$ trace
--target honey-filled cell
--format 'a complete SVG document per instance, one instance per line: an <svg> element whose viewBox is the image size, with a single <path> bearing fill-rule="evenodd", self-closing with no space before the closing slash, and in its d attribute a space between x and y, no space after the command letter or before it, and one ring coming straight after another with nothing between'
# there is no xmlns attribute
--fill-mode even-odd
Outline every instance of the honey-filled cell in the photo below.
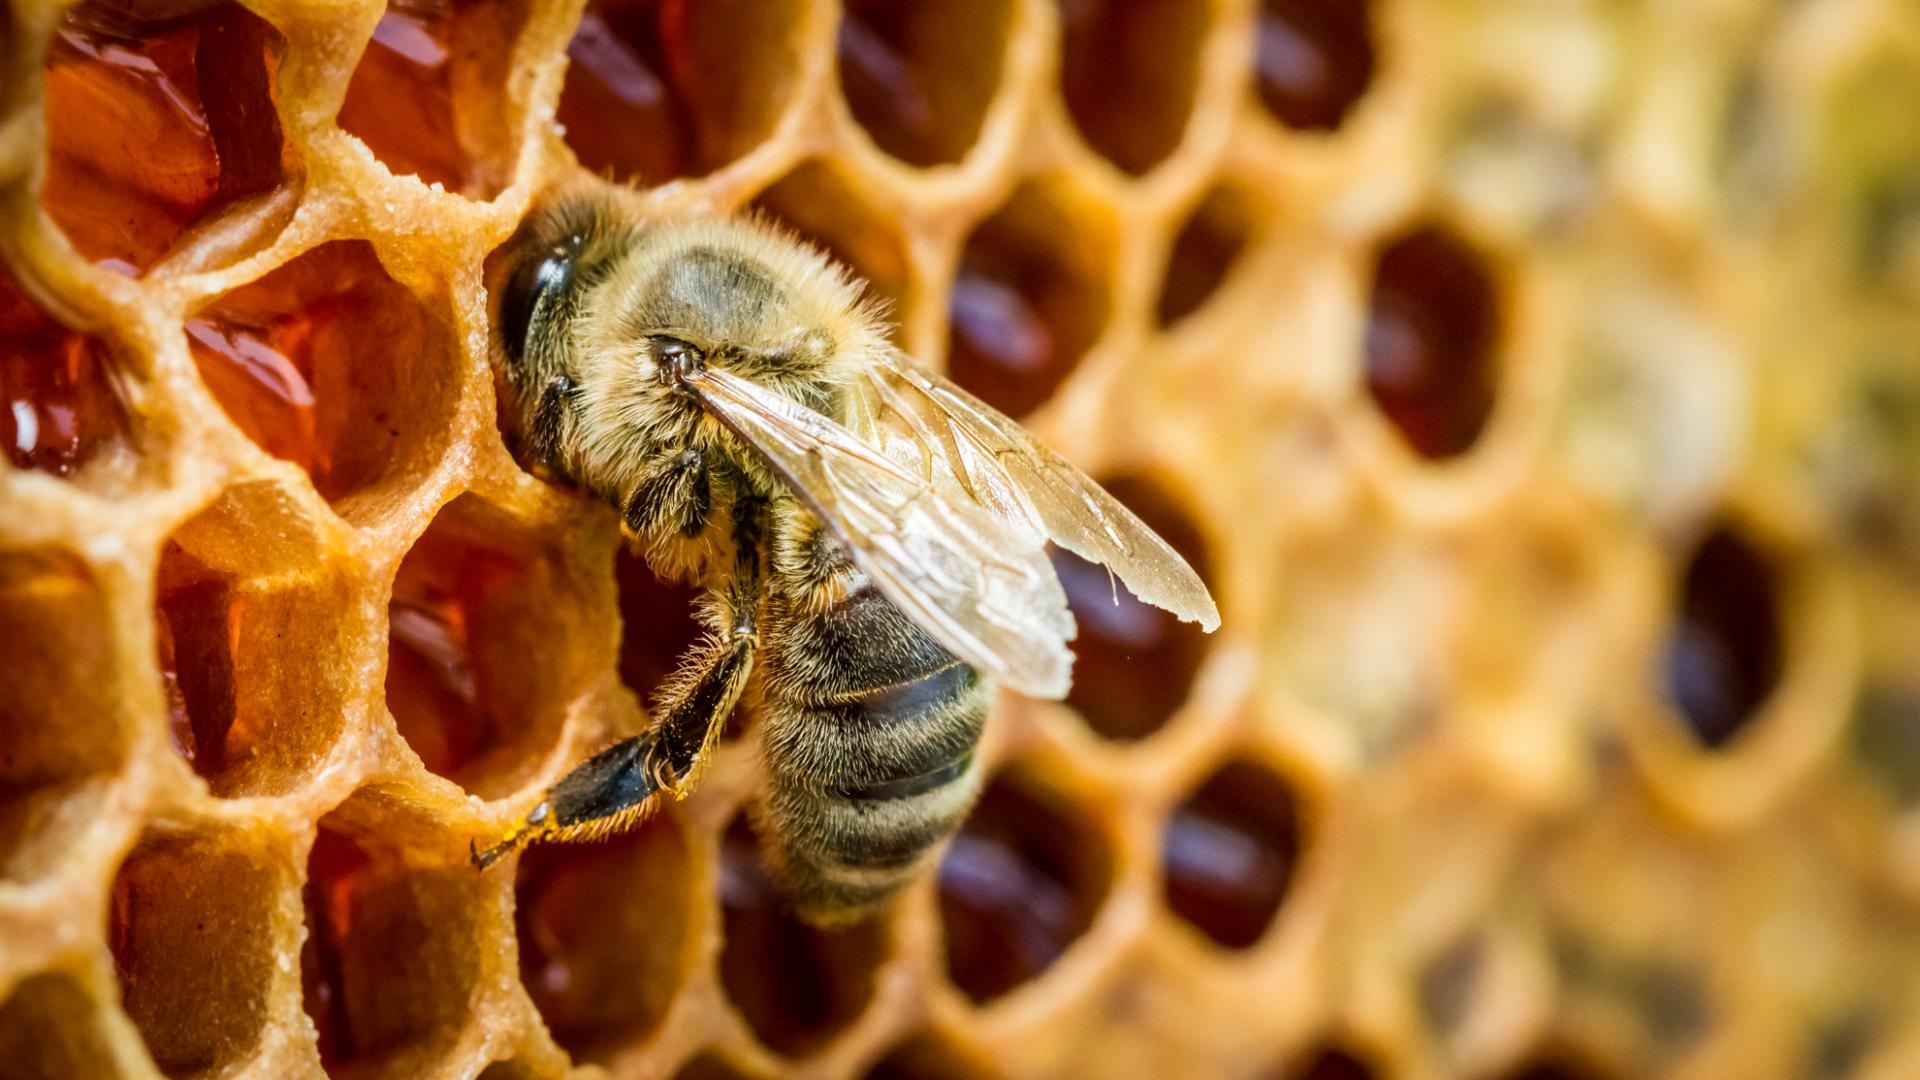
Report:
<svg viewBox="0 0 1920 1080"><path fill-rule="evenodd" d="M205 384L233 422L266 452L305 468L317 491L352 520L378 514L432 464L445 441L458 381L453 328L386 272L365 241L334 241L304 254L262 278L227 293L186 321L187 343Z"/></svg>
<svg viewBox="0 0 1920 1080"><path fill-rule="evenodd" d="M528 778L558 737L568 701L583 685L588 658L567 642L582 640L588 616L580 590L560 551L536 531L469 493L445 506L402 561L390 600L386 702L402 737L430 771L486 798L508 794Z"/></svg>
<svg viewBox="0 0 1920 1080"><path fill-rule="evenodd" d="M909 164L924 167L960 162L974 143L999 83L1014 6L1007 0L851 0L845 6L837 40L837 56L841 90L854 117L882 150Z"/></svg>
<svg viewBox="0 0 1920 1080"><path fill-rule="evenodd" d="M1255 209L1248 194L1230 185L1215 185L1189 215L1177 233L1168 259L1156 310L1156 321L1161 328L1169 327L1199 310L1216 293L1248 246L1255 224Z"/></svg>
<svg viewBox="0 0 1920 1080"><path fill-rule="evenodd" d="M555 1039L578 1061L598 1061L615 1048L651 1033L660 1024L696 960L692 927L696 917L687 842L674 816L658 813L628 832L588 843L539 845L520 858L516 880L516 916L522 981Z"/></svg>
<svg viewBox="0 0 1920 1080"><path fill-rule="evenodd" d="M234 1L143 8L110 0L91 0L67 11L52 40L44 72L47 108L47 171L41 197L46 209L82 256L129 274L141 273L169 252L189 229L224 209L270 192L286 178L287 146L278 121L275 84L284 43L275 28Z"/></svg>
<svg viewBox="0 0 1920 1080"><path fill-rule="evenodd" d="M50 316L5 268L0 265L0 439L11 465L69 479L96 458L112 457L128 447L128 416L115 383L106 346L98 338L71 330Z"/></svg>
<svg viewBox="0 0 1920 1080"><path fill-rule="evenodd" d="M1392 238L1377 252L1365 340L1365 381L1373 402L1414 452L1427 459L1455 458L1472 448L1493 412L1497 394L1499 350L1504 329L1498 282L1484 255L1446 227L1423 225Z"/></svg>
<svg viewBox="0 0 1920 1080"><path fill-rule="evenodd" d="M952 982L974 1002L989 1002L1037 979L1090 928L1111 887L1112 853L1096 819L1015 766L994 779L950 846L939 868L939 907L945 938L947 971Z"/></svg>
<svg viewBox="0 0 1920 1080"><path fill-rule="evenodd" d="M1667 642L1664 676L1666 694L1698 741L1707 748L1719 748L1731 742L1751 720L1779 682L1783 660L1777 571L1769 554L1735 527L1724 524L1714 529L1699 545L1686 566Z"/></svg>
<svg viewBox="0 0 1920 1080"><path fill-rule="evenodd" d="M83 837L105 821L106 794L130 743L108 601L95 579L76 559L51 551L0 553L0 642L7 642L7 661L0 664L0 883L26 883L72 867Z"/></svg>
<svg viewBox="0 0 1920 1080"><path fill-rule="evenodd" d="M997 1080L1002 1074L949 1039L932 1032L917 1032L898 1042L865 1073L865 1080Z"/></svg>
<svg viewBox="0 0 1920 1080"><path fill-rule="evenodd" d="M1612 1075L1570 1053L1554 1051L1530 1060L1501 1077L1500 1080L1613 1080Z"/></svg>
<svg viewBox="0 0 1920 1080"><path fill-rule="evenodd" d="M1354 1051L1340 1046L1321 1046L1301 1056L1297 1064L1280 1072L1273 1080L1376 1080L1381 1074L1367 1059Z"/></svg>
<svg viewBox="0 0 1920 1080"><path fill-rule="evenodd" d="M1243 950L1260 940L1274 920L1286 896L1302 846L1299 812L1286 781L1268 769L1247 761L1233 761L1218 769L1172 812L1162 832L1163 899L1172 912L1221 946Z"/></svg>
<svg viewBox="0 0 1920 1080"><path fill-rule="evenodd" d="M1378 61L1373 37L1371 0L1343 0L1337 4L1315 0L1262 0L1257 21L1255 81L1258 98L1271 115L1288 127L1310 131L1330 131L1341 125L1371 85Z"/></svg>
<svg viewBox="0 0 1920 1080"><path fill-rule="evenodd" d="M1049 553L1079 630L1070 644L1075 654L1074 678L1066 700L1096 732L1106 738L1129 742L1155 733L1184 704L1207 653L1207 634L1196 625L1137 598L1111 576L1105 567L1057 547ZM1106 479L1102 485L1190 563L1205 581L1211 577L1207 546L1189 514L1165 488L1144 476L1120 476Z"/></svg>
<svg viewBox="0 0 1920 1080"><path fill-rule="evenodd" d="M725 940L719 969L727 996L763 1044L783 1056L800 1057L825 1044L859 1018L874 995L876 971L885 957L887 935L879 918L832 928L815 927L799 920L770 874L754 829L744 814L734 820L721 840L720 889Z"/></svg>
<svg viewBox="0 0 1920 1080"><path fill-rule="evenodd" d="M276 962L272 918L283 886L268 863L198 840L154 836L135 848L113 881L108 933L123 1006L135 1023L156 1063L170 1076L214 1074L246 1060L266 1035L267 999Z"/></svg>
<svg viewBox="0 0 1920 1080"><path fill-rule="evenodd" d="M265 484L234 489L175 531L163 547L156 586L156 657L166 693L173 747L220 797L286 794L300 786L324 763L344 724L354 635L341 613L349 609L354 586L322 558L321 536L282 491Z"/></svg>
<svg viewBox="0 0 1920 1080"><path fill-rule="evenodd" d="M398 804L362 792L320 820L307 863L303 895L307 933L300 957L304 1009L314 1024L320 1060L330 1075L419 1076L437 1067L456 1038L477 991L482 959L491 937L483 928L479 881L463 850L445 842L445 827L415 816Z"/></svg>
<svg viewBox="0 0 1920 1080"><path fill-rule="evenodd" d="M336 120L341 128L361 139L393 174L417 176L421 182L489 198L507 181L511 169L508 84L500 75L506 70L525 14L520 0L390 0L354 73Z"/></svg>
<svg viewBox="0 0 1920 1080"><path fill-rule="evenodd" d="M1061 26L1061 94L1078 131L1097 152L1131 175L1143 175L1174 152L1183 138L1199 78L1201 49L1208 33L1210 5L1203 0L1058 0Z"/></svg>
<svg viewBox="0 0 1920 1080"><path fill-rule="evenodd" d="M1020 189L968 237L949 297L949 374L963 386L1009 416L1021 417L1043 404L1066 379L1104 329L1110 306L1108 275L1112 266L1110 225L1047 184L1032 183Z"/></svg>
<svg viewBox="0 0 1920 1080"><path fill-rule="evenodd" d="M802 6L794 0L598 0L589 5L568 48L569 64L557 114L568 145L586 169L625 181L651 184L708 173L734 160L766 139L790 100L799 73Z"/></svg>

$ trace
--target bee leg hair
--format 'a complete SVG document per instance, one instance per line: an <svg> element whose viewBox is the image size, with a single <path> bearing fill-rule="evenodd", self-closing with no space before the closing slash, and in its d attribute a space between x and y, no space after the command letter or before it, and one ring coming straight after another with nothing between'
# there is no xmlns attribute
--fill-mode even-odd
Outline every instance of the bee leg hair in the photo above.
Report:
<svg viewBox="0 0 1920 1080"><path fill-rule="evenodd" d="M759 644L757 627L759 503L735 508L736 539L741 545L735 576L718 598L722 628L695 646L662 690L652 730L608 746L557 782L542 801L494 845L484 851L469 845L475 867L483 870L505 854L531 842L546 840L590 840L616 832L636 823L652 806L651 796L663 790L682 798L689 792L747 682Z"/></svg>
<svg viewBox="0 0 1920 1080"><path fill-rule="evenodd" d="M572 379L565 375L557 375L543 389L531 419L529 439L536 462L558 471L563 429L570 417L576 387Z"/></svg>

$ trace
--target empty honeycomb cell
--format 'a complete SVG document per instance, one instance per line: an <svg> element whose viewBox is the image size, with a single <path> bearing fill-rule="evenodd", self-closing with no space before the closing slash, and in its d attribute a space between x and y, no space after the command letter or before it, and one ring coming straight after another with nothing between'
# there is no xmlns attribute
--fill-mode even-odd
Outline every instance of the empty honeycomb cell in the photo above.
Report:
<svg viewBox="0 0 1920 1080"><path fill-rule="evenodd" d="M143 272L173 248L187 230L219 211L272 191L285 177L286 146L275 105L275 81L284 42L270 25L235 2L172 5L162 10L104 0L92 0L69 10L55 35L45 68L48 152L42 203L82 256L130 274Z"/></svg>
<svg viewBox="0 0 1920 1080"><path fill-rule="evenodd" d="M1686 568L1665 652L1665 691L1697 739L1707 748L1720 748L1733 740L1772 692L1780 677L1782 657L1776 574L1767 554L1731 526L1722 524L1699 544Z"/></svg>
<svg viewBox="0 0 1920 1080"><path fill-rule="evenodd" d="M1091 146L1127 173L1143 175L1178 149L1194 102L1202 49L1209 26L1209 5L1203 0L1058 0L1062 37L1061 92L1076 127Z"/></svg>
<svg viewBox="0 0 1920 1080"><path fill-rule="evenodd" d="M1841 1080L1854 1076L1876 1045L1882 1032L1883 1022L1873 1014L1865 1012L1850 1012L1815 1024L1808 1034L1803 1075L1815 1080Z"/></svg>
<svg viewBox="0 0 1920 1080"><path fill-rule="evenodd" d="M1713 1006L1701 974L1681 958L1640 955L1565 929L1556 932L1552 941L1553 955L1568 997L1576 1003L1615 1012L1628 1020L1655 1053L1675 1055L1698 1041L1714 1022ZM1559 1060L1571 1062L1571 1057L1563 1054Z"/></svg>
<svg viewBox="0 0 1920 1080"><path fill-rule="evenodd" d="M621 180L653 184L719 169L764 141L792 97L799 70L800 3L784 0L599 0L588 7L568 48L569 63L557 115L568 144L585 168Z"/></svg>
<svg viewBox="0 0 1920 1080"><path fill-rule="evenodd" d="M1448 194L1470 209L1475 221L1487 223L1509 235L1546 239L1560 236L1590 214L1599 185L1594 150L1571 125L1553 122L1534 105L1508 95L1489 92L1460 107L1449 127L1444 161Z"/></svg>
<svg viewBox="0 0 1920 1080"><path fill-rule="evenodd" d="M271 921L282 885L271 868L256 858L204 840L156 835L140 843L123 864L113 884L109 936L123 1004L161 1070L172 1076L211 1074L244 1060L264 1037L269 987L275 968L276 945Z"/></svg>
<svg viewBox="0 0 1920 1080"><path fill-rule="evenodd" d="M1010 416L1023 416L1047 400L1101 333L1108 316L1112 241L1109 225L1050 185L1030 182L973 232L966 244L949 297L949 374L960 384Z"/></svg>
<svg viewBox="0 0 1920 1080"><path fill-rule="evenodd" d="M506 69L524 14L517 0L390 0L354 73L336 120L341 128L361 139L389 171L480 197L490 197L506 183L512 165L507 130Z"/></svg>
<svg viewBox="0 0 1920 1080"><path fill-rule="evenodd" d="M344 723L347 674L354 660L351 627L339 623L355 592L352 584L322 560L319 536L298 517L289 497L274 487L260 483L232 490L177 530L163 548L156 586L157 658L167 695L174 746L219 797L284 794L298 787L324 762Z"/></svg>
<svg viewBox="0 0 1920 1080"><path fill-rule="evenodd" d="M1904 806L1920 801L1920 688L1870 682L1862 688L1854 709L1851 730L1851 748L1855 759L1874 775L1896 802Z"/></svg>
<svg viewBox="0 0 1920 1080"><path fill-rule="evenodd" d="M1832 214L1832 234L1845 245L1849 268L1863 287L1893 291L1919 283L1920 264L1913 257L1920 249L1920 173L1920 141L1906 112L1920 89L1920 66L1914 65L1910 47L1874 49L1830 88L1822 107L1828 116L1820 131L1819 179ZM1779 108L1774 98L1763 100Z"/></svg>
<svg viewBox="0 0 1920 1080"><path fill-rule="evenodd" d="M1365 336L1366 384L1376 405L1414 451L1432 460L1456 456L1473 447L1495 404L1498 350L1503 330L1497 285L1484 256L1447 228L1423 224L1387 241L1377 253Z"/></svg>
<svg viewBox="0 0 1920 1080"><path fill-rule="evenodd" d="M783 1055L797 1058L821 1046L858 1018L873 998L876 972L885 957L888 936L878 918L836 928L818 928L799 921L767 870L758 839L744 814L731 823L721 845L720 884L725 940L719 968L727 995L763 1044Z"/></svg>
<svg viewBox="0 0 1920 1080"><path fill-rule="evenodd" d="M1430 1027L1439 1032L1448 1032L1460 1027L1474 1009L1476 994L1487 959L1487 942L1481 935L1471 934L1463 937L1432 960L1419 975L1417 993L1423 1015Z"/></svg>
<svg viewBox="0 0 1920 1080"><path fill-rule="evenodd" d="M832 167L813 161L796 169L760 195L755 204L850 269L863 284L865 297L885 302L896 321L906 301L910 273L906 249L897 225L867 205L847 178Z"/></svg>
<svg viewBox="0 0 1920 1080"><path fill-rule="evenodd" d="M444 1053L470 1009L489 935L483 930L480 907L481 882L463 851L446 842L446 828L409 814L401 805L363 794L319 820L303 889L307 934L300 958L304 1006L317 1031L320 1059L330 1075L420 1075Z"/></svg>
<svg viewBox="0 0 1920 1080"><path fill-rule="evenodd" d="M1815 1023L1807 1036L1805 1075L1814 1080L1844 1080L1849 1076L1859 1076L1859 1069L1887 1035L1887 1022L1874 1012L1861 1010L1844 1013Z"/></svg>
<svg viewBox="0 0 1920 1080"><path fill-rule="evenodd" d="M455 334L445 321L384 271L368 242L356 240L331 242L224 296L186 322L188 344L205 383L235 424L267 452L305 468L319 493L354 521L375 513L430 466L446 437L456 396Z"/></svg>
<svg viewBox="0 0 1920 1080"><path fill-rule="evenodd" d="M1185 702L1207 651L1206 634L1196 625L1139 600L1116 582L1104 567L1056 547L1050 554L1079 630L1072 642L1076 673L1066 701L1104 738L1133 741L1157 732ZM1103 486L1187 559L1205 581L1211 577L1207 546L1186 509L1162 486L1143 476L1122 476L1103 480Z"/></svg>
<svg viewBox="0 0 1920 1080"><path fill-rule="evenodd" d="M1861 378L1843 420L1831 425L1830 446L1823 455L1827 465L1816 482L1848 544L1896 565L1920 568L1920 507L1907 494L1920 488L1920 382L1907 375L1880 373ZM1889 359L1898 354L1898 346L1885 348Z"/></svg>
<svg viewBox="0 0 1920 1080"><path fill-rule="evenodd" d="M1293 794L1285 780L1263 766L1247 761L1231 761L1216 771L1169 816L1162 835L1163 897L1169 909L1222 946L1242 950L1258 941L1272 923L1286 895L1302 845L1301 828Z"/></svg>
<svg viewBox="0 0 1920 1080"><path fill-rule="evenodd" d="M1343 0L1337 4L1316 0L1263 0L1258 17L1255 62L1256 89L1268 112L1290 128L1324 131L1339 127L1365 93L1374 78L1377 60L1373 38L1371 0Z"/></svg>
<svg viewBox="0 0 1920 1080"><path fill-rule="evenodd" d="M959 162L974 144L999 82L1014 6L1009 0L989 0L985 3L962 0L848 0L839 30L837 54L840 85L851 112L882 150L912 165L923 167Z"/></svg>
<svg viewBox="0 0 1920 1080"><path fill-rule="evenodd" d="M1289 583L1276 604L1274 636L1268 646L1268 674L1278 679L1291 699L1318 712L1351 733L1363 754L1386 756L1407 743L1435 719L1443 699L1446 662L1428 629L1446 617L1454 600L1447 565L1428 548L1363 517L1318 533L1304 535L1275 562L1286 569Z"/></svg>
<svg viewBox="0 0 1920 1080"><path fill-rule="evenodd" d="M0 399L0 439L13 466L69 478L97 457L105 458L128 442L128 417L114 382L106 346L97 338L68 329L38 306L17 279L0 266Z"/></svg>
<svg viewBox="0 0 1920 1080"><path fill-rule="evenodd" d="M932 1032L920 1032L909 1035L894 1046L865 1073L865 1080L995 1080L1001 1073L945 1038Z"/></svg>
<svg viewBox="0 0 1920 1080"><path fill-rule="evenodd" d="M587 657L559 644L583 636L589 608L553 540L468 493L445 506L403 560L394 583L389 610L389 660L386 679L387 703L401 734L428 769L487 799L507 794L527 780L558 736L567 704L585 683ZM548 662L528 663L535 656L552 658Z"/></svg>
<svg viewBox="0 0 1920 1080"><path fill-rule="evenodd" d="M1156 312L1158 326L1168 327L1199 310L1217 291L1247 247L1254 224L1254 207L1248 194L1228 185L1215 185L1188 216L1174 240L1163 279Z"/></svg>
<svg viewBox="0 0 1920 1080"><path fill-rule="evenodd" d="M1096 818L1043 785L1037 771L1016 766L996 776L953 841L939 869L939 906L945 934L947 969L952 982L976 1002L988 1002L1038 978L1090 928L1110 889L1113 861L1110 845Z"/></svg>
<svg viewBox="0 0 1920 1080"><path fill-rule="evenodd" d="M695 914L687 843L672 815L655 815L635 830L593 843L537 846L521 857L516 878L516 919L522 980L555 1039L579 1061L598 1060L609 1050L649 1033L660 1023L697 958L698 937L692 930Z"/></svg>
<svg viewBox="0 0 1920 1080"><path fill-rule="evenodd" d="M0 1008L0 1062L4 1063L7 1076L21 1080L71 1080L78 1077L105 1077L117 1075L115 1046L102 1026L100 1006L68 976L42 973L20 981Z"/></svg>
<svg viewBox="0 0 1920 1080"><path fill-rule="evenodd" d="M100 818L111 776L120 768L128 742L108 601L93 578L75 559L50 552L0 553L0 642L7 642L7 662L0 665L0 882L27 882L71 866L74 849Z"/></svg>

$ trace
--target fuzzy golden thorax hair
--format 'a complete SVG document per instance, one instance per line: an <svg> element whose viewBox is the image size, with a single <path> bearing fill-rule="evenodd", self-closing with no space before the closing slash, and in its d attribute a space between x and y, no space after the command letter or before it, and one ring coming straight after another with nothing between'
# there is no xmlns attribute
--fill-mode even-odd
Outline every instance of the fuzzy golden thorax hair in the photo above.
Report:
<svg viewBox="0 0 1920 1080"><path fill-rule="evenodd" d="M757 217L645 223L620 190L574 188L556 194L503 249L495 292L494 351L529 462L623 510L625 524L661 573L699 580L728 555L735 499L771 497L779 487L762 462L675 384L669 365L680 361L715 366L752 380L833 419L841 418L840 389L870 351L889 348L878 312L839 266Z"/></svg>

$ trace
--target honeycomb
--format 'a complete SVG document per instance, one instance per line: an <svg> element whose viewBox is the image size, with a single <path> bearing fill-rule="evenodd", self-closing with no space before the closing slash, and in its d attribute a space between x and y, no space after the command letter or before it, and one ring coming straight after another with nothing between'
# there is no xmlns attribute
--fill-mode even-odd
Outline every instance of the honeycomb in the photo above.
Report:
<svg viewBox="0 0 1920 1080"><path fill-rule="evenodd" d="M9 1077L1117 1077L1886 1080L1920 1075L1920 124L1920 9L1903 0L397 0L3 0L0 49L0 1074ZM828 931L796 922L768 881L747 812L758 787L752 716L741 716L702 789L618 839L534 849L482 875L466 861L588 753L646 724L645 700L693 632L688 599L625 550L613 512L528 475L502 435L487 353L487 261L543 189L583 171L641 186L659 214L761 209L849 262L897 315L897 338L1098 475L1205 571L1226 623L1208 638L1111 589L1102 570L1059 559L1081 628L1076 689L1065 703L1000 700L984 748L994 779L939 868L882 918Z"/></svg>

